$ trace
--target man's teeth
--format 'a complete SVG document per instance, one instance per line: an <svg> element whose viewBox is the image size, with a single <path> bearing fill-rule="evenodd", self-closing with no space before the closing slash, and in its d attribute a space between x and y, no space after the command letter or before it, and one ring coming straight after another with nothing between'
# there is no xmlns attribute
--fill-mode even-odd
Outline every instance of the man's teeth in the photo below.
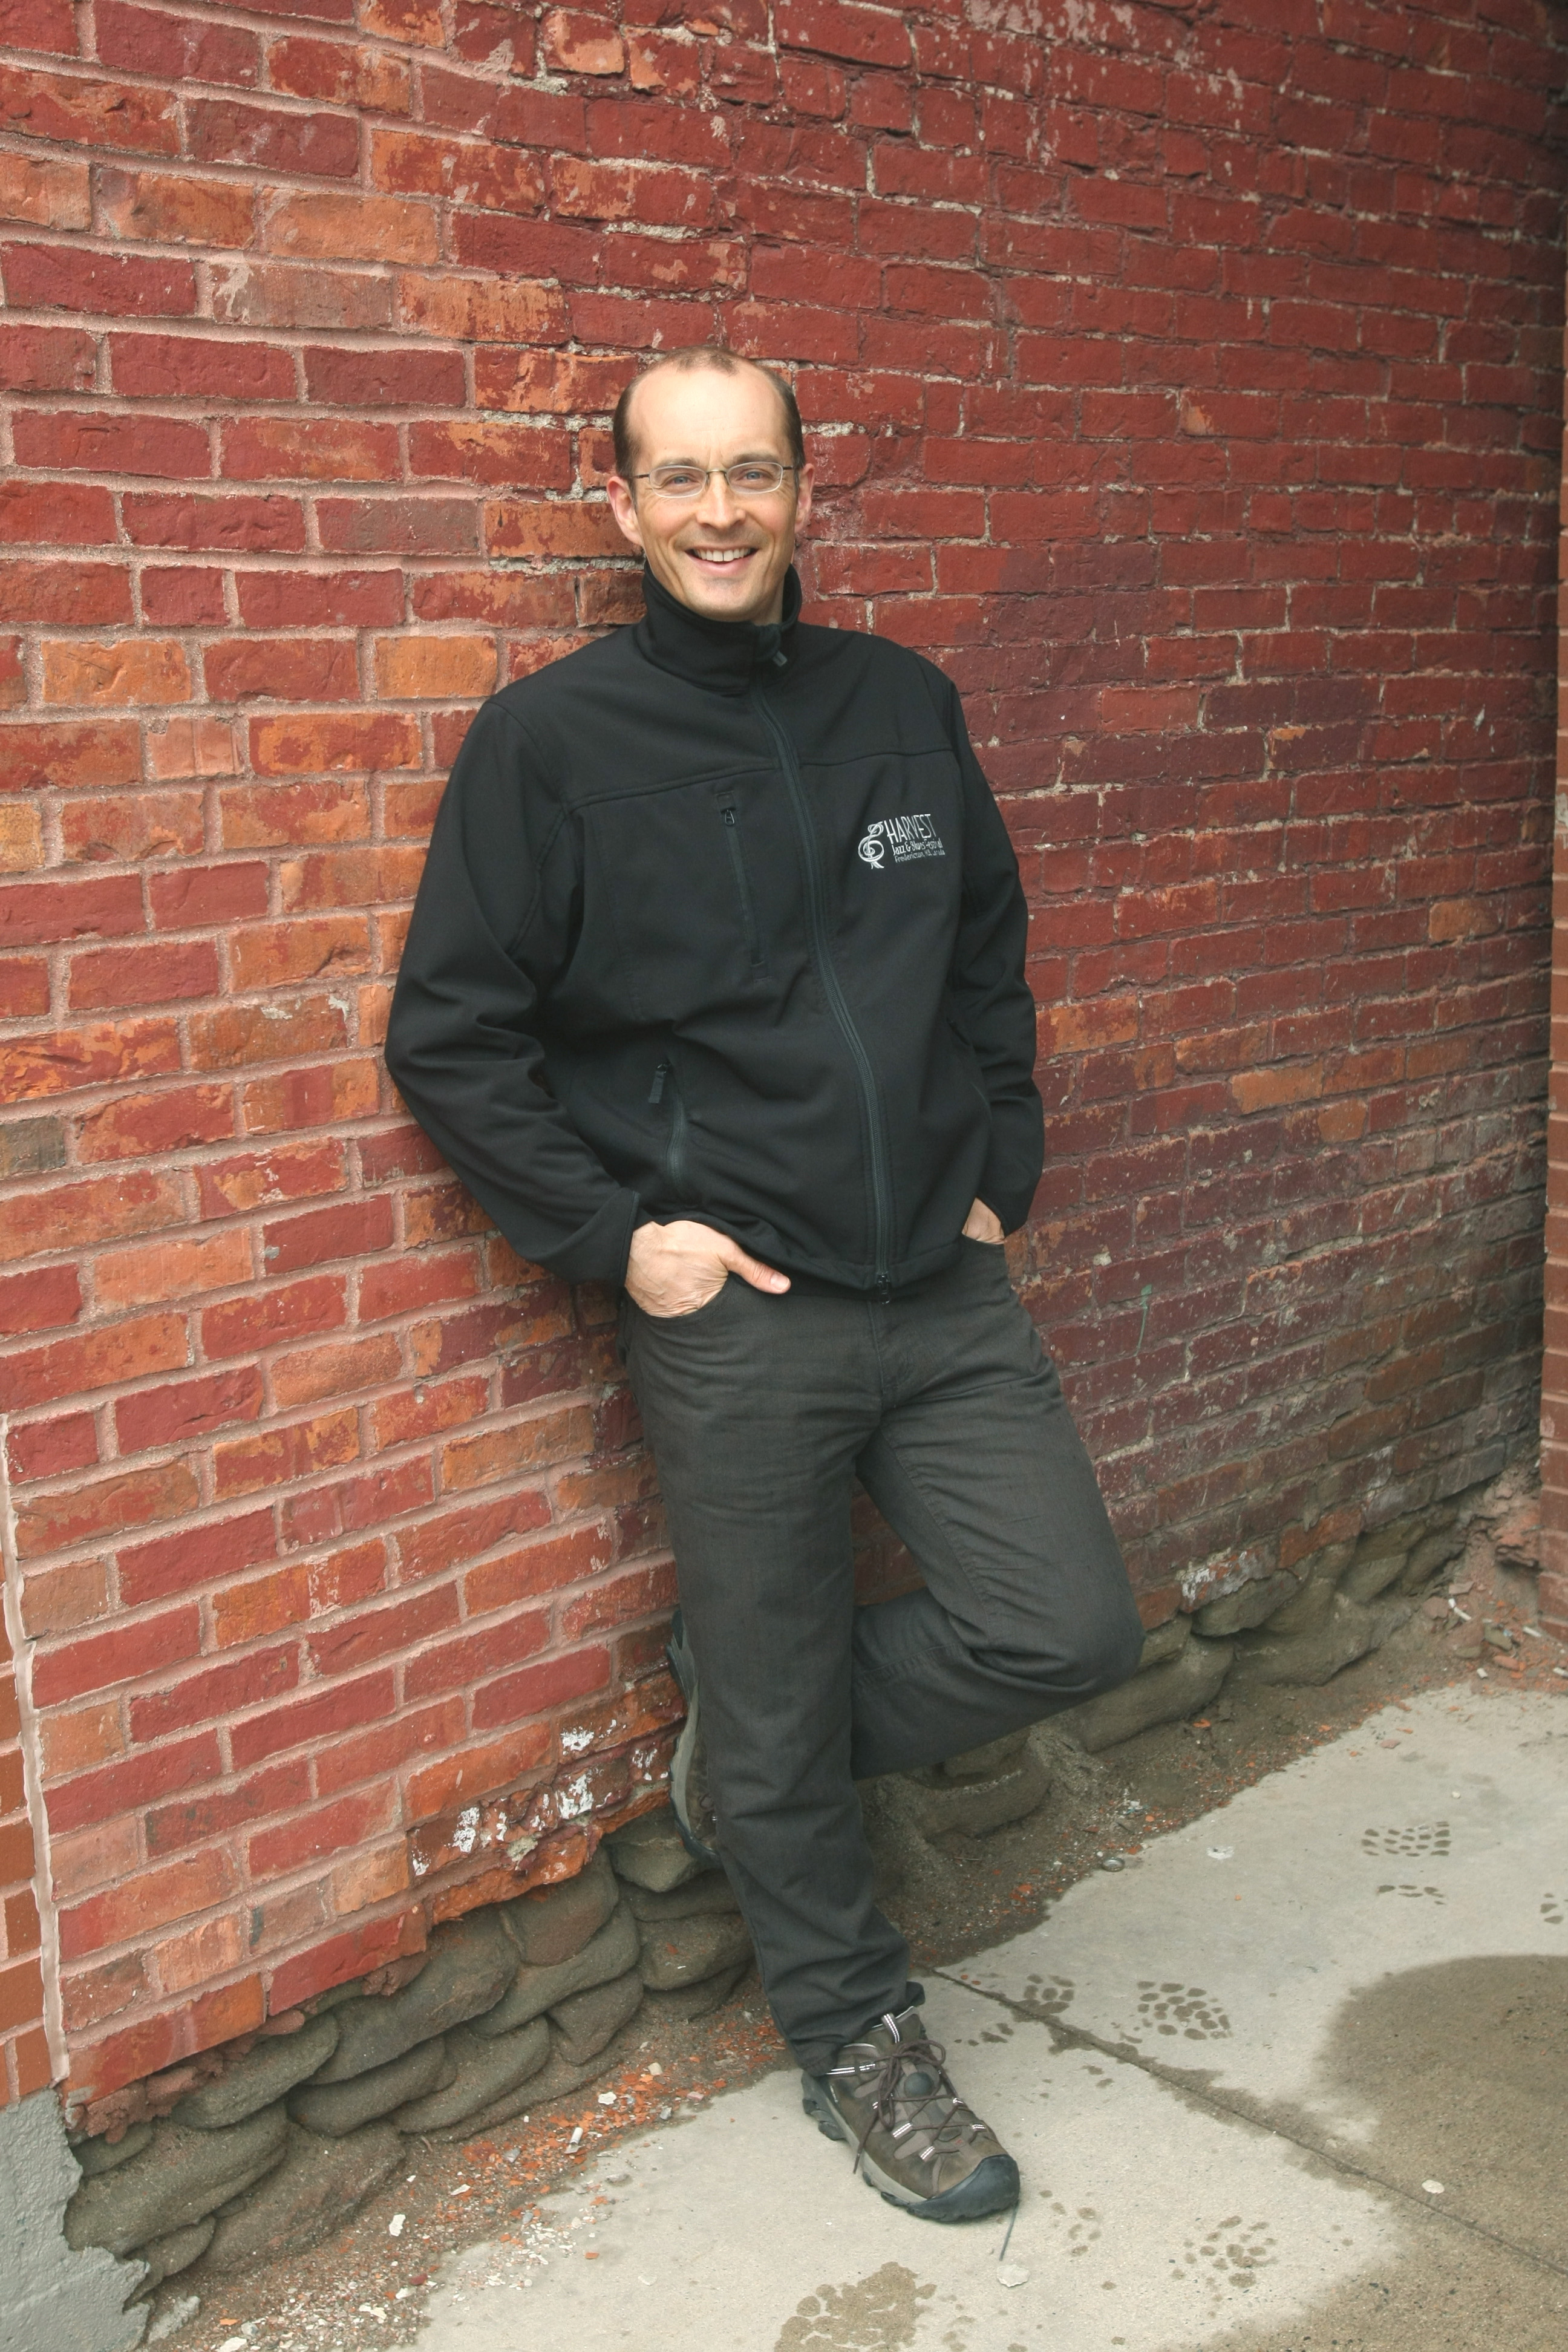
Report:
<svg viewBox="0 0 1568 2352"><path fill-rule="evenodd" d="M755 551L748 548L731 550L701 550L692 551L698 559L709 562L728 563L741 560Z"/></svg>

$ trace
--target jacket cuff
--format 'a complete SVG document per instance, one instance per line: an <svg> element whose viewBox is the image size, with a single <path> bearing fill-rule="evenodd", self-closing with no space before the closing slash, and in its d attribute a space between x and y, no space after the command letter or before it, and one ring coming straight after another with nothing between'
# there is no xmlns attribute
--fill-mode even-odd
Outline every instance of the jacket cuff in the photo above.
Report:
<svg viewBox="0 0 1568 2352"><path fill-rule="evenodd" d="M552 1250L542 1261L549 1270L570 1283L595 1281L618 1286L624 1280L632 1234L640 1212L640 1197L634 1191L619 1190L560 1248Z"/></svg>

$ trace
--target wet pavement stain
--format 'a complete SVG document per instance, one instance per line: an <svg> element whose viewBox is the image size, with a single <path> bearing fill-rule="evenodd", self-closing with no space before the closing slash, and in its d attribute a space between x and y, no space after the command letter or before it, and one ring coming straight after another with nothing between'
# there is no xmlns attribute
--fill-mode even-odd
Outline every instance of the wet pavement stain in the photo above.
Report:
<svg viewBox="0 0 1568 2352"><path fill-rule="evenodd" d="M1371 2274L1348 2282L1297 2320L1258 2335L1243 2328L1204 2339L1204 2352L1560 2352L1568 2339L1568 1958L1551 1954L1467 1958L1391 1974L1352 1996L1336 2015L1311 2103L1367 2119L1371 2128L1336 2145L1358 2173L1399 2193L1406 2250Z"/></svg>
<svg viewBox="0 0 1568 2352"><path fill-rule="evenodd" d="M825 2285L802 2299L776 2338L774 2352L899 2352L913 2345L922 2306L936 2292L934 2284L917 2283L914 2272L889 2261L863 2280L840 2285Z"/></svg>

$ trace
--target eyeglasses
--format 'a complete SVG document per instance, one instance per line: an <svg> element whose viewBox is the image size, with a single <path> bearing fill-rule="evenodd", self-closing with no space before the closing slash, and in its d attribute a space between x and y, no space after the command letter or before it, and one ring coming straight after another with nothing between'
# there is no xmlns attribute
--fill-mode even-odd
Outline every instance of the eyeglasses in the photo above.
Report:
<svg viewBox="0 0 1568 2352"><path fill-rule="evenodd" d="M772 460L747 460L724 467L701 468L692 464L668 464L630 478L648 480L653 496L679 502L693 503L704 495L709 482L716 474L723 477L732 495L739 500L753 499L778 492L787 476L800 472L800 467Z"/></svg>

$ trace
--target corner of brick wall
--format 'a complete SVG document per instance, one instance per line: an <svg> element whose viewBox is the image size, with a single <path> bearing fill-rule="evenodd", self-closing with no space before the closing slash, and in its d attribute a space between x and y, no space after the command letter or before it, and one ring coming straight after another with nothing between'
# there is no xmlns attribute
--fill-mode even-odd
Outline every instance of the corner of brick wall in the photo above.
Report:
<svg viewBox="0 0 1568 2352"><path fill-rule="evenodd" d="M4 1612L0 1610L0 2107L47 2085L53 2074L43 2021L44 1997L40 1916L35 1884L35 1841L22 1749L22 1731L12 1664L12 1648Z"/></svg>
<svg viewBox="0 0 1568 2352"><path fill-rule="evenodd" d="M676 1701L658 1653L672 1584L651 1474L616 1375L607 1301L516 1262L399 1110L377 1059L390 978L439 785L478 698L634 612L636 583L601 502L607 407L638 352L719 336L793 367L820 472L808 580L816 618L898 635L950 667L1017 844L1032 906L1050 1162L1016 1265L1103 1475L1152 1623L1214 1577L1342 1511L1374 1520L1489 1476L1536 1416L1552 644L1549 604L1561 392L1563 37L1467 0L1367 16L1276 8L1263 26L1081 11L1002 31L988 11L738 0L698 16L642 0L603 13L281 0L251 9L35 0L0 53L0 351L11 473L0 491L0 983L7 1570L45 1793L72 2096L90 2101L417 1947L437 1917L579 1862L596 1832L657 1791ZM883 1531L860 1524L873 1586L901 1573Z"/></svg>

